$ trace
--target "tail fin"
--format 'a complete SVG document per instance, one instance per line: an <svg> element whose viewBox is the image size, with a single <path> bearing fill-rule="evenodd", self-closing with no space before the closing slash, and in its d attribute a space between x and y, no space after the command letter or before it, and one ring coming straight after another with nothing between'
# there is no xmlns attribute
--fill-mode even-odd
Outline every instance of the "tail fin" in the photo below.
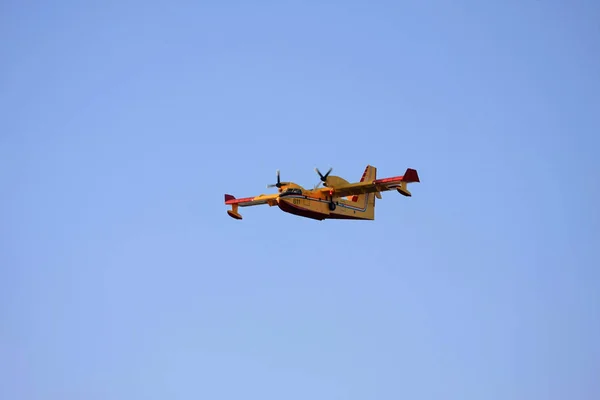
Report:
<svg viewBox="0 0 600 400"><path fill-rule="evenodd" d="M411 192L407 188L407 184L410 183L420 182L420 180L417 171L414 169L408 168L403 176L399 186L397 187L397 191L401 194L408 197L412 196Z"/></svg>
<svg viewBox="0 0 600 400"><path fill-rule="evenodd" d="M376 196L381 198L379 193L367 193L369 194L352 195L349 199L360 207L364 206L364 214L362 214L364 219L370 220L374 219L374 211ZM359 182L371 182L376 180L376 174L377 172L375 167L367 165Z"/></svg>
<svg viewBox="0 0 600 400"><path fill-rule="evenodd" d="M376 168L372 166L368 165L367 165L360 180L360 182L371 182L375 180L376 178ZM364 201L364 196L366 195L355 195L350 198L351 201L355 202Z"/></svg>
<svg viewBox="0 0 600 400"><path fill-rule="evenodd" d="M407 183L420 182L420 180L417 171L414 169L408 168L403 176L402 181Z"/></svg>

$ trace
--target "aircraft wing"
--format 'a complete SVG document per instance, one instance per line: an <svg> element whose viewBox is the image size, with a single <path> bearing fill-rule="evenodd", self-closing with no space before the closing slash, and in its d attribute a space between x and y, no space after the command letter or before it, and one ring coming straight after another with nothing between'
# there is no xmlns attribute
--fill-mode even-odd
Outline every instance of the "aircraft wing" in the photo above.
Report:
<svg viewBox="0 0 600 400"><path fill-rule="evenodd" d="M225 194L224 197L226 205L230 205L231 209L226 211L230 216L235 219L242 219L241 213L240 215L237 208L242 207L260 205L267 204L271 206L277 205L277 198L280 194L274 194L266 195L262 194L258 196L241 198L238 199L233 196L229 194Z"/></svg>
<svg viewBox="0 0 600 400"><path fill-rule="evenodd" d="M266 204L273 205L277 204L276 199L280 194L274 194L266 195L262 194L258 196L241 198L236 198L229 194L225 194L225 205L236 205L242 207L261 205Z"/></svg>
<svg viewBox="0 0 600 400"><path fill-rule="evenodd" d="M344 197L371 193L375 193L397 189L402 194L406 196L411 196L410 192L406 188L406 184L420 181L416 170L408 168L403 176L390 177L390 178L377 179L371 182L362 182L354 183L333 188L323 188L322 191L327 192L333 191L333 197Z"/></svg>

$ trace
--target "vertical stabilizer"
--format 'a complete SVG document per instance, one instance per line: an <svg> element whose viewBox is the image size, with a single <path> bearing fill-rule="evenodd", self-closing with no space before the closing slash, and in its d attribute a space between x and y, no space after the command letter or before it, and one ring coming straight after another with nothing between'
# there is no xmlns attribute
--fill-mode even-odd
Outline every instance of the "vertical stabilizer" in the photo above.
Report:
<svg viewBox="0 0 600 400"><path fill-rule="evenodd" d="M376 178L376 168L372 166L368 165L367 165L360 180L360 182L371 182L375 180ZM360 202L364 201L364 196L366 195L353 195L355 196L351 196L350 200L354 202Z"/></svg>
<svg viewBox="0 0 600 400"><path fill-rule="evenodd" d="M366 204L366 208L364 216L367 219L374 219L375 195L373 192L368 194L354 195L349 198L354 203L361 206ZM376 168L370 165L367 165L359 182L373 182L376 178Z"/></svg>

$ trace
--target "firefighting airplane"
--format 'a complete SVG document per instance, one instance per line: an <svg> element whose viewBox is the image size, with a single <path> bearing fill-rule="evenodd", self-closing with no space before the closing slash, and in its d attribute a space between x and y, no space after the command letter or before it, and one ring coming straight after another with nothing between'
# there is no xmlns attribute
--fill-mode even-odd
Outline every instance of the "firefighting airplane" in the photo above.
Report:
<svg viewBox="0 0 600 400"><path fill-rule="evenodd" d="M320 178L320 182L312 189L306 189L292 182L281 182L279 170L277 170L277 183L268 185L267 188L278 187L278 193L237 199L229 194L225 194L225 205L231 205L231 209L227 210L228 215L235 219L243 219L238 208L243 207L267 204L271 206L278 206L282 211L299 216L317 220L334 219L374 220L375 198L382 199L380 192L396 189L401 194L408 197L412 196L406 184L420 181L416 170L408 168L403 176L376 179L376 168L368 165L365 169L360 182L351 183L338 176L330 176L332 168L324 175L316 168L315 169ZM324 187L318 188L322 181Z"/></svg>

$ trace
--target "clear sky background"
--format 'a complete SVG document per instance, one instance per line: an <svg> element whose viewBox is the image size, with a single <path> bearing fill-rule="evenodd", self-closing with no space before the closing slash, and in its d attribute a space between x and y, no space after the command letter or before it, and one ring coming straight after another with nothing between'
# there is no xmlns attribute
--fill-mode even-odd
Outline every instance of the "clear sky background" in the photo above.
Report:
<svg viewBox="0 0 600 400"><path fill-rule="evenodd" d="M0 15L0 399L312 399L600 399L600 182L600 7L596 1L416 1L171 2L123 1L95 3L2 1ZM274 191L266 188L280 168L282 177L310 188L319 181L314 166L356 182L368 163L378 168L378 177L401 175L408 166L418 169L422 182L412 185L412 199L390 191L377 201L375 221L316 221L299 218L266 206L242 209L244 221L228 218L222 195L250 196Z"/></svg>

